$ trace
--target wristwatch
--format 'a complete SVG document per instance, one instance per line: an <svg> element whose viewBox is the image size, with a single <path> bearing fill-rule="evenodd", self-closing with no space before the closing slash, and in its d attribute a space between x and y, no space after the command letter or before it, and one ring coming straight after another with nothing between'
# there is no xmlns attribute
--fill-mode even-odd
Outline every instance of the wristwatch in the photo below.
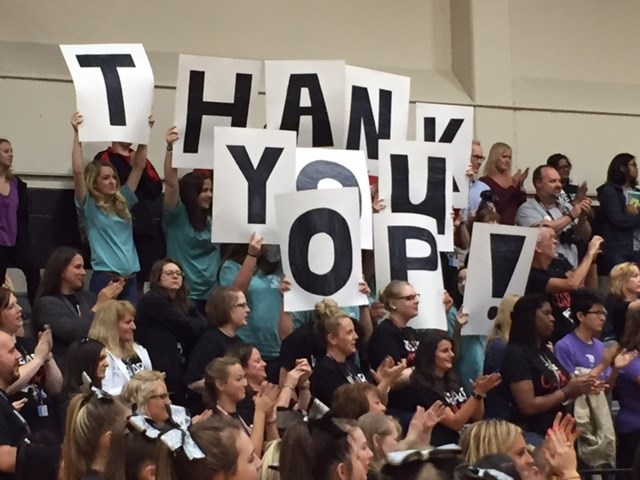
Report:
<svg viewBox="0 0 640 480"><path fill-rule="evenodd" d="M485 400L483 399L487 396L485 394L481 394L476 392L473 392L472 397L473 398L477 400Z"/></svg>

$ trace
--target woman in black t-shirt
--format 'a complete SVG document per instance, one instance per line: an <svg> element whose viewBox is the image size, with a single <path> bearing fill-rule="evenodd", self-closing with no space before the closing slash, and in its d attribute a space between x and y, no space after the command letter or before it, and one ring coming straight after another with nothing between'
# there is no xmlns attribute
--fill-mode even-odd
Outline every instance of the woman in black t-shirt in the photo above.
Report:
<svg viewBox="0 0 640 480"><path fill-rule="evenodd" d="M546 296L542 294L529 294L519 299L514 306L508 346L502 363L501 372L508 394L512 399L511 421L521 426L525 432L531 432L536 435L527 435L528 443L542 442L547 430L551 427L556 414L565 410L566 403L582 394L587 394L597 390L602 382L588 376L572 377L564 369L546 343L552 334L554 327L554 316Z"/></svg>
<svg viewBox="0 0 640 480"><path fill-rule="evenodd" d="M610 293L607 295L604 306L607 311L607 315L605 325L602 334L602 340L605 342L612 341L621 342L624 332L626 315L629 308L636 309L640 308L640 302L638 299L640 295L640 269L634 262L624 262L613 267L610 273Z"/></svg>
<svg viewBox="0 0 640 480"><path fill-rule="evenodd" d="M51 397L61 392L63 377L51 353L53 342L51 332L47 326L40 335L36 345L18 336L23 328L22 310L14 294L8 289L0 286L0 330L10 335L13 339L20 357L20 377L6 389L11 402L24 401L21 411L32 431L48 430L54 433L58 432L55 405Z"/></svg>
<svg viewBox="0 0 640 480"><path fill-rule="evenodd" d="M468 398L465 391L453 369L454 352L451 338L442 330L431 329L426 331L422 339L415 358L415 370L411 376L412 396L417 405L429 409L436 401L440 401L447 406L444 416L434 428L431 438L431 445L437 446L458 442L459 433L466 423L483 419L484 412L484 398L489 391L500 383L500 375L496 373L488 375L479 376L473 384L473 395Z"/></svg>

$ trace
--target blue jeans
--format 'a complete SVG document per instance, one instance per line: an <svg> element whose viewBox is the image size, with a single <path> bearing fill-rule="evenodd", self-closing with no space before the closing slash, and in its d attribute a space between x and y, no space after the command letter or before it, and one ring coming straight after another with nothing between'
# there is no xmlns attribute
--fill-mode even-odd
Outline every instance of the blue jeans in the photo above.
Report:
<svg viewBox="0 0 640 480"><path fill-rule="evenodd" d="M110 283L117 276L110 272L104 272L94 271L91 278L89 287L90 291L98 295L101 290ZM117 300L125 300L131 302L135 307L138 298L137 293L137 283L136 276L134 275L126 280L123 290L117 298Z"/></svg>

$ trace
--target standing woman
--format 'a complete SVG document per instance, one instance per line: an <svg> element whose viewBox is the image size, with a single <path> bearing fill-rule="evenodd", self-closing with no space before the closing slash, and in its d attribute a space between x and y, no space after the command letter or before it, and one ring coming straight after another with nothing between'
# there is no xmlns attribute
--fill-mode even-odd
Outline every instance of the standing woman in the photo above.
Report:
<svg viewBox="0 0 640 480"><path fill-rule="evenodd" d="M73 248L63 246L56 249L48 259L36 298L32 316L32 322L36 329L41 330L48 324L53 336L53 355L61 370L65 371L66 355L69 344L86 336L88 332L97 306L119 295L124 285L124 280L115 281L103 288L97 296L92 292L83 289L85 276L84 261L82 256Z"/></svg>
<svg viewBox="0 0 640 480"><path fill-rule="evenodd" d="M137 203L136 190L146 162L146 145L140 145L132 161L132 169L126 183L120 187L116 169L106 161L94 160L84 168L82 146L79 140L78 129L84 119L77 111L70 120L74 130L72 161L76 207L85 228L91 250L93 274L90 283L90 290L97 294L112 281L124 279L125 283L122 291L118 298L129 301L135 305L137 301L137 287L136 274L140 269L138 257L133 241L132 220L130 208Z"/></svg>
<svg viewBox="0 0 640 480"><path fill-rule="evenodd" d="M602 334L602 338L605 343L614 341L619 342L622 338L624 332L626 316L629 310L640 309L640 302L638 299L640 295L640 270L637 264L630 262L624 262L613 267L610 273L610 293L606 296L604 306L607 313L606 321Z"/></svg>
<svg viewBox="0 0 640 480"><path fill-rule="evenodd" d="M178 181L177 169L171 166L173 145L178 139L177 127L172 127L166 134L166 152L164 165L165 185L163 216L163 227L166 236L167 256L174 259L183 267L187 285L189 286L189 297L194 303L201 314L205 316L205 305L209 294L213 288L217 271L220 265L220 254L218 245L211 243L211 231L212 179L199 173L188 173Z"/></svg>
<svg viewBox="0 0 640 480"><path fill-rule="evenodd" d="M603 270L602 274L608 273L615 265L625 262L631 262L640 263L640 243L637 239L640 235L640 211L637 206L629 203L627 196L629 192L636 190L638 173L636 158L628 153L620 153L613 158L608 167L606 183L597 188L598 198L600 205L597 220L604 242L601 258Z"/></svg>
<svg viewBox="0 0 640 480"><path fill-rule="evenodd" d="M184 404L185 392L184 376L191 350L204 327L204 319L198 314L188 297L188 292L184 280L182 267L176 262L168 257L154 263L151 269L150 279L150 291L143 295L138 304L136 315L136 340L147 349L154 368L165 373L165 381L175 403Z"/></svg>
<svg viewBox="0 0 640 480"><path fill-rule="evenodd" d="M119 395L125 384L139 371L153 368L147 350L133 340L136 327L134 322L135 310L131 302L112 300L106 302L98 308L88 335L89 337L102 343L107 350L109 364L102 383L104 390L113 395Z"/></svg>
<svg viewBox="0 0 640 480"><path fill-rule="evenodd" d="M9 140L0 137L0 279L4 279L9 265L19 268L24 274L26 278L28 297L31 305L33 305L40 280L39 268L34 263L31 249L31 245L28 228L29 216L29 208L27 188L27 184L11 172L13 160L13 149Z"/></svg>
<svg viewBox="0 0 640 480"><path fill-rule="evenodd" d="M431 445L436 446L458 442L459 433L467 422L481 420L484 415L484 399L489 391L501 382L500 375L496 373L478 377L472 384L472 395L468 397L457 376L453 369L453 344L451 339L443 330L427 330L418 348L415 363L415 369L411 376L411 385L413 389L413 397L418 406L428 409L439 400L447 407L444 414L439 423L434 428L431 439Z"/></svg>
<svg viewBox="0 0 640 480"><path fill-rule="evenodd" d="M51 354L52 341L51 332L47 327L39 336L38 342L34 345L26 339L15 335L23 328L22 310L14 294L4 287L0 287L0 331L5 332L12 337L19 355L20 377L8 387L6 393L12 402L23 400L25 403L21 410L21 414L27 421L30 427L34 431L48 430L52 432L58 432L57 418L52 396L60 393L63 380L62 375Z"/></svg>
<svg viewBox="0 0 640 480"><path fill-rule="evenodd" d="M480 180L488 185L494 194L498 197L496 202L494 202L497 213L500 215L500 223L508 225L514 225L517 209L526 199L526 194L523 188L524 182L528 174L528 168L523 173L519 170L514 174L511 173L512 163L512 150L510 146L504 143L498 142L492 146L487 160L484 167L484 175Z"/></svg>

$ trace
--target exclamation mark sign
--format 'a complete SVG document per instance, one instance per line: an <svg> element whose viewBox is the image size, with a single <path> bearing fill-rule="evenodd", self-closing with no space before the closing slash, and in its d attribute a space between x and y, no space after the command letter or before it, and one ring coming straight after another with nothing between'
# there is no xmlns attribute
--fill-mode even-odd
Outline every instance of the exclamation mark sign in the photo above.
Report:
<svg viewBox="0 0 640 480"><path fill-rule="evenodd" d="M505 294L518 262L526 237L522 236L509 235L492 233L490 236L492 286L491 290L493 298L501 300ZM488 309L487 316L488 320L493 320L497 317L498 306L493 306Z"/></svg>

